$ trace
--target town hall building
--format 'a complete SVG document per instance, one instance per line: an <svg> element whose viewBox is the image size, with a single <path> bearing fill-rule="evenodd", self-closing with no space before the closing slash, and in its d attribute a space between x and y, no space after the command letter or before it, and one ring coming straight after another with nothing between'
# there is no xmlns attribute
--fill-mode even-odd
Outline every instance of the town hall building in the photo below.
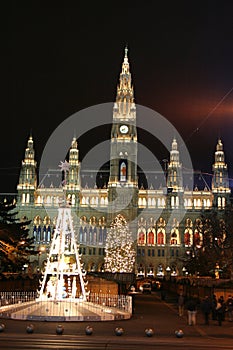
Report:
<svg viewBox="0 0 233 350"><path fill-rule="evenodd" d="M183 176L183 172L180 156L179 145L175 137L170 140L170 154L166 171L166 187L140 186L137 162L138 146L137 113L128 57L128 51L126 47L116 95L116 100L113 106L112 126L110 138L110 157L107 182L100 186L96 184L92 188L83 183L81 173L82 165L79 159L79 151L78 142L75 136L70 142L70 147L67 158L68 166L65 181L61 181L56 172L48 174L38 185L38 170L35 155L35 149L32 135L28 138L17 187L17 211L20 218L31 220L30 232L33 237L38 255L31 258L31 264L33 271L40 269L45 261L49 250L58 213L58 208L65 193L66 198L72 209L76 238L79 245L83 267L87 271L103 271L104 267L105 241L111 222L119 212L125 217L129 225L135 243L136 255L135 272L137 276L151 277L162 276L169 271L175 275L181 275L183 269L181 257L193 246L201 246L203 237L197 228L200 220L201 213L203 209L209 210L214 207L221 211L230 202L230 192L227 167L222 140L216 140L216 147L211 186L187 188ZM181 217L180 212L185 213Z"/></svg>

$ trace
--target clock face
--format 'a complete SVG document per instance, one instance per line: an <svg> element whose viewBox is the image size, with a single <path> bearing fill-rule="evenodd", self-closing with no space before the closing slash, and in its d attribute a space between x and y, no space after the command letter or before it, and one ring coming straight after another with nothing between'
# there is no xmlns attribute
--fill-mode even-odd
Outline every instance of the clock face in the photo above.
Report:
<svg viewBox="0 0 233 350"><path fill-rule="evenodd" d="M120 131L122 134L126 134L128 131L128 126L126 125L121 125L120 127Z"/></svg>

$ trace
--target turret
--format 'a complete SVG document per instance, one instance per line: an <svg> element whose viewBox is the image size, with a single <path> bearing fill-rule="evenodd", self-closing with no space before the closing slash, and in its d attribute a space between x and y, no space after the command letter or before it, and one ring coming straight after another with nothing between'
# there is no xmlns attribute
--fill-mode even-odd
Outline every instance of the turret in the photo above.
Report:
<svg viewBox="0 0 233 350"><path fill-rule="evenodd" d="M182 165L180 161L180 157L177 142L175 138L174 138L172 142L172 147L170 153L170 160L168 165L167 180L168 203L168 205L172 208L177 208L182 205L183 205L183 182Z"/></svg>
<svg viewBox="0 0 233 350"><path fill-rule="evenodd" d="M76 138L74 137L72 141L71 146L69 152L69 170L68 172L65 187L66 185L66 192L69 199L72 205L76 205L79 204L80 183L80 171L79 152Z"/></svg>
<svg viewBox="0 0 233 350"><path fill-rule="evenodd" d="M219 139L216 147L215 156L215 161L213 165L212 191L214 195L214 206L218 207L220 209L224 209L226 205L230 202L230 193L229 182L227 165L225 162L225 156L221 139Z"/></svg>
<svg viewBox="0 0 233 350"><path fill-rule="evenodd" d="M19 182L17 186L18 196L18 202L22 204L23 205L27 205L34 204L34 193L37 187L37 179L36 168L37 164L35 160L35 153L33 145L33 140L31 134L30 136L27 143L27 147L26 147L24 160L22 162L19 180Z"/></svg>

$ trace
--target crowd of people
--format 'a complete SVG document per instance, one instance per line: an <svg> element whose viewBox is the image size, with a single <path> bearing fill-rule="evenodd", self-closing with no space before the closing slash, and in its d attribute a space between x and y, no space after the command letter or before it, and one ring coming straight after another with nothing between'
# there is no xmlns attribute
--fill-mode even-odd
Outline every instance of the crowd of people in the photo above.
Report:
<svg viewBox="0 0 233 350"><path fill-rule="evenodd" d="M217 321L219 326L222 326L222 322L226 320L232 323L233 319L233 299L232 295L227 296L229 297L225 301L223 295L217 298L215 294L211 296L206 296L199 304L196 298L191 297L187 298L181 292L178 297L178 310L179 316L183 316L187 309L187 319L188 325L196 325L197 316L197 312L200 310L202 312L205 324L209 325L210 321L210 317L213 321Z"/></svg>

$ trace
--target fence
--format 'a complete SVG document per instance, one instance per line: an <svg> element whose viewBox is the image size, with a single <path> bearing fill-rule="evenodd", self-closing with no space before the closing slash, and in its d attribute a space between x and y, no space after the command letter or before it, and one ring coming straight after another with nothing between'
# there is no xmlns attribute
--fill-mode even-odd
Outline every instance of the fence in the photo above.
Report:
<svg viewBox="0 0 233 350"><path fill-rule="evenodd" d="M34 291L30 292L21 291L23 292L16 291L18 292L0 292L0 317L5 318L44 320L76 321L93 320L103 320L126 319L131 317L132 313L132 297L125 295L117 295L107 294L91 293L88 295L87 302L77 298L73 299L69 298L65 298L61 300L52 300L49 298L46 300L37 300L38 293Z"/></svg>

